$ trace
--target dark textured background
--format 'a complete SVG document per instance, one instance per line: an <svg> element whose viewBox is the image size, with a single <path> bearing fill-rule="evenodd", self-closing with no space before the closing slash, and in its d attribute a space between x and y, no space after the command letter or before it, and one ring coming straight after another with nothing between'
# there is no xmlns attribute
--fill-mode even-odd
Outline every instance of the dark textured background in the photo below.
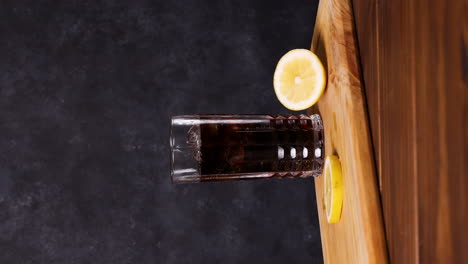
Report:
<svg viewBox="0 0 468 264"><path fill-rule="evenodd" d="M276 100L272 86L272 77L276 61L287 51L294 48L309 48L317 6L316 1L123 1L15 1L0 2L0 263L293 263L322 263L322 256L313 181L308 179L210 183L174 186L170 184L168 137L169 116L176 114L212 113L289 113Z"/></svg>

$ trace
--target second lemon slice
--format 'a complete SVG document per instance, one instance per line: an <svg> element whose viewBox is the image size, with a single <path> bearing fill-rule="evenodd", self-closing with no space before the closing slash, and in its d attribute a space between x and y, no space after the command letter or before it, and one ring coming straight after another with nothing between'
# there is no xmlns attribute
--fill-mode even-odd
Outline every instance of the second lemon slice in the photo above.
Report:
<svg viewBox="0 0 468 264"><path fill-rule="evenodd" d="M317 56L309 50L303 49L296 49L288 52L278 62L274 75L274 81L273 81L275 92L280 102L287 108L291 110L303 110L308 108L317 102L319 98L322 94L325 88L326 82L326 76L324 67Z"/></svg>
<svg viewBox="0 0 468 264"><path fill-rule="evenodd" d="M334 155L326 156L324 167L324 198L324 205L328 223L335 223L339 221L341 217L342 208L344 193L343 181L341 164L338 157Z"/></svg>

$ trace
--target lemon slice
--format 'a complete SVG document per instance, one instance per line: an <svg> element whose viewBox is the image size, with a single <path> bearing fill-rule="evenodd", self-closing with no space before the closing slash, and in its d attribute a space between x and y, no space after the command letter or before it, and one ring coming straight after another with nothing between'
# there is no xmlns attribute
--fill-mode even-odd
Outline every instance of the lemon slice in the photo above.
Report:
<svg viewBox="0 0 468 264"><path fill-rule="evenodd" d="M324 91L326 83L326 76L324 67L317 56L309 50L303 49L294 49L285 54L279 61L275 70L273 83L274 85L275 92L280 102L288 109L297 111L306 109L316 103Z"/></svg>
<svg viewBox="0 0 468 264"><path fill-rule="evenodd" d="M339 221L341 216L342 207L343 199L343 181L341 169L341 164L337 156L332 155L326 157L324 168L324 205L328 223L335 223Z"/></svg>

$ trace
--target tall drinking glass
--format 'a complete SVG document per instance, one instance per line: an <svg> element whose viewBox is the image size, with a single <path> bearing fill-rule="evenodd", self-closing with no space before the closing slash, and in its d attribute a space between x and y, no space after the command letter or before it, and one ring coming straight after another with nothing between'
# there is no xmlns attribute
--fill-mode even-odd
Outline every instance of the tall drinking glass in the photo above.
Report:
<svg viewBox="0 0 468 264"><path fill-rule="evenodd" d="M322 173L324 149L323 127L320 115L316 114L311 116L303 115L296 116L268 115L185 115L172 117L170 141L171 151L171 175L174 183L181 183L205 181L256 179L279 177L303 177L318 176Z"/></svg>

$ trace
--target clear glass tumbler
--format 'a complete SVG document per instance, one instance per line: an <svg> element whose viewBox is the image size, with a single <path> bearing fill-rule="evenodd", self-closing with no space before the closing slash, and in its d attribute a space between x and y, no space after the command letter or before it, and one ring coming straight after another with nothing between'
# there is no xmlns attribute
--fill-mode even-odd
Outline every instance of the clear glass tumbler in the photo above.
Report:
<svg viewBox="0 0 468 264"><path fill-rule="evenodd" d="M315 114L311 116L303 115L296 116L268 115L185 115L172 117L170 141L171 151L171 174L173 183L180 183L206 181L257 179L277 177L303 177L318 176L322 173L324 149L323 126L319 115Z"/></svg>

